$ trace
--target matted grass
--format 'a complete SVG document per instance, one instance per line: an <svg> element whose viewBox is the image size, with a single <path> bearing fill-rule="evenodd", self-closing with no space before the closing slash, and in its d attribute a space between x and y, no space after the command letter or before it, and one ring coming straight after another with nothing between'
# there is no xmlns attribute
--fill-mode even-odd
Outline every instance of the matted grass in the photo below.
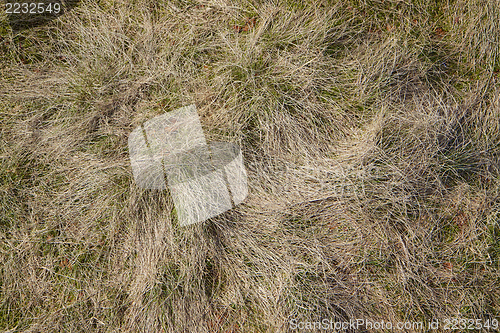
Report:
<svg viewBox="0 0 500 333"><path fill-rule="evenodd" d="M157 1L82 1L74 10L43 26L13 32L3 16L0 29L0 330L12 332L68 331L137 332L285 332L291 329L290 321L349 320L358 318L393 322L442 320L449 318L500 320L500 90L499 83L500 8L495 1ZM128 134L142 122L172 109L195 103L208 141L233 141L242 147L249 180L249 196L242 205L205 223L179 228L168 192L138 189L133 179L127 149Z"/></svg>

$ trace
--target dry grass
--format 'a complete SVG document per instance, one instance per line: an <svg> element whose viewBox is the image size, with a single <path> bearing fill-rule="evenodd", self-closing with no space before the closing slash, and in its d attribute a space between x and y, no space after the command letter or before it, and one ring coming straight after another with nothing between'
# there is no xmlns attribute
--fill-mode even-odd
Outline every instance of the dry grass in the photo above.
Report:
<svg viewBox="0 0 500 333"><path fill-rule="evenodd" d="M177 332L287 332L291 318L300 321L366 319L392 321L427 321L455 317L500 320L500 90L499 83L500 8L495 1L233 1L136 1L83 1L69 13L46 25L12 33L4 17L0 29L0 328L10 332L84 331ZM240 143L245 157L250 193L243 205L201 224L179 228L172 219L172 203L166 192L140 189L134 183L127 151L127 135L142 122L164 112L193 103L197 105L208 141L220 140Z"/></svg>

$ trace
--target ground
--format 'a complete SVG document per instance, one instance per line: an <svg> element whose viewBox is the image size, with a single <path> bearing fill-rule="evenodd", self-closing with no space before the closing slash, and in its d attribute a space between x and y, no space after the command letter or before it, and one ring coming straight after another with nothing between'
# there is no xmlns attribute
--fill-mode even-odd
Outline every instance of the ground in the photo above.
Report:
<svg viewBox="0 0 500 333"><path fill-rule="evenodd" d="M491 323L500 319L500 8L495 0L375 1L226 1L83 0L65 14L38 26L14 27L2 11L0 23L0 330L11 332L284 332L293 331L298 322L313 332L319 329L311 323L325 319L340 322L358 319L390 322L441 323L435 332L445 331L445 321L454 318L480 320L476 331L495 331ZM146 120L189 104L196 104L207 141L231 141L241 146L249 181L249 196L240 206L207 221L186 227L177 226L170 196L165 191L141 190L134 181L127 149L128 134ZM404 330L422 332L418 325ZM365 326L365 332L382 331Z"/></svg>

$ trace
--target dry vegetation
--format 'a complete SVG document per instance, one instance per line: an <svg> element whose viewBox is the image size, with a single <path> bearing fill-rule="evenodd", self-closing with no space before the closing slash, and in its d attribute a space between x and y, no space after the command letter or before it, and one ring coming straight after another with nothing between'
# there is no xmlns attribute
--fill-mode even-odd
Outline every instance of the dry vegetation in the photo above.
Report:
<svg viewBox="0 0 500 333"><path fill-rule="evenodd" d="M347 320L357 318L391 321L425 321L455 317L500 320L500 84L500 8L495 0L431 1L199 1L104 1L83 1L69 13L43 26L14 32L2 16L0 50L0 330L12 332L100 331L110 332L287 332L290 319L315 321L322 319ZM142 122L164 112L193 103L197 105L208 141L220 140L240 143L245 157L250 193L244 204L202 224L179 228L172 219L172 204L166 192L139 189L134 183L127 151L127 135Z"/></svg>

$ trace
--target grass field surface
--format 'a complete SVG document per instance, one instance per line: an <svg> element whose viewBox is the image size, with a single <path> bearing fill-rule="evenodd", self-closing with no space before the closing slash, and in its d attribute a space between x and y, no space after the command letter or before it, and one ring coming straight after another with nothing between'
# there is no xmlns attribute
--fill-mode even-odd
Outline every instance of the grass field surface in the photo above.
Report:
<svg viewBox="0 0 500 333"><path fill-rule="evenodd" d="M479 320L482 325L500 317L500 6L496 0L279 1L83 0L65 14L42 25L13 30L4 11L0 17L0 332L295 332L293 323L317 322L326 319L340 322L358 319L392 322L441 322L436 332L444 331L445 320L455 318ZM139 125L157 115L195 103L207 141L234 142L241 147L248 176L249 195L242 205L207 221L182 228L176 224L172 201L166 191L140 189L134 181L127 148L128 135ZM366 326L356 332L383 332ZM413 327L405 332L422 332L427 330ZM483 326L475 331L495 332ZM302 326L313 333L321 329Z"/></svg>

